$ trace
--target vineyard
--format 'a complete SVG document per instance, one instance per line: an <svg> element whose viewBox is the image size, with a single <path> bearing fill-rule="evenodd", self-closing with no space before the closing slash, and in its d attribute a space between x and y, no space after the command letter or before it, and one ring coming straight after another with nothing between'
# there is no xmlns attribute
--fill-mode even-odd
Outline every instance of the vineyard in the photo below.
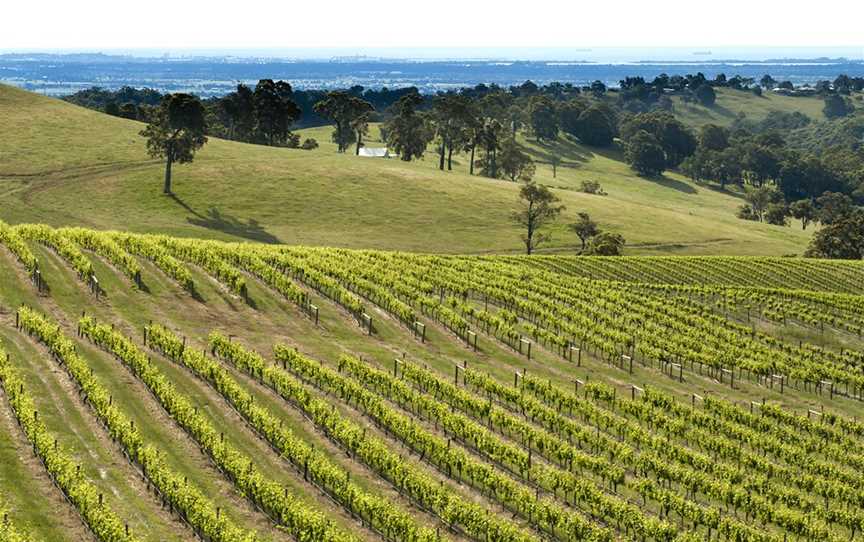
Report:
<svg viewBox="0 0 864 542"><path fill-rule="evenodd" d="M0 222L0 541L364 541L413 542L642 541L864 541L864 372L864 264L794 258L686 257L451 256L226 242Z"/></svg>

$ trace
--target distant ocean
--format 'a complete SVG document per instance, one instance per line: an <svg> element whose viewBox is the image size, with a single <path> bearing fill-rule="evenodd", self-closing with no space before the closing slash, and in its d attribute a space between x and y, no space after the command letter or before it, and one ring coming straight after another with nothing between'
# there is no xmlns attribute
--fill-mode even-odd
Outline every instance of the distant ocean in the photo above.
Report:
<svg viewBox="0 0 864 542"><path fill-rule="evenodd" d="M122 86L149 87L165 92L188 91L204 96L221 95L231 91L238 82L253 83L262 78L285 79L296 88L344 88L358 85L369 88L416 86L425 92L472 86L481 83L509 86L529 80L541 85L555 81L583 85L598 79L611 87L626 76L641 76L649 80L662 73L670 75L701 72L711 79L719 73L760 79L766 72L779 81L789 80L796 84L811 84L821 80L833 80L837 75L864 76L864 48L787 48L672 48L644 49L628 48L572 49L469 49L283 50L108 51L104 53L39 51L0 53L0 81L50 95L64 95L93 86L115 89Z"/></svg>

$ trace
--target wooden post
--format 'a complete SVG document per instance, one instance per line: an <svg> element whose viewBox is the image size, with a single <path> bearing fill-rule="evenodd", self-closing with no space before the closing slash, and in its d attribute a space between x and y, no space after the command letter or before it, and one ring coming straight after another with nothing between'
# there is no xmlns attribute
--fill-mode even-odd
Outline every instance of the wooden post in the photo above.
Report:
<svg viewBox="0 0 864 542"><path fill-rule="evenodd" d="M633 374L633 368L632 357L628 355L622 355L622 366L624 362L625 363L629 363L629 374ZM622 368L623 370L623 365Z"/></svg>
<svg viewBox="0 0 864 542"><path fill-rule="evenodd" d="M577 367L581 367L582 350L578 347L571 347L571 362L572 360L572 351L575 349L577 356Z"/></svg>
<svg viewBox="0 0 864 542"><path fill-rule="evenodd" d="M309 306L310 311L314 312L314 317L316 327L318 324L319 326L319 308L315 305L310 303Z"/></svg>
<svg viewBox="0 0 864 542"><path fill-rule="evenodd" d="M527 357L530 361L531 357L531 345L532 345L531 341L530 341L526 339L522 338L520 339L519 348L519 352L523 354L522 344L525 344L527 347Z"/></svg>

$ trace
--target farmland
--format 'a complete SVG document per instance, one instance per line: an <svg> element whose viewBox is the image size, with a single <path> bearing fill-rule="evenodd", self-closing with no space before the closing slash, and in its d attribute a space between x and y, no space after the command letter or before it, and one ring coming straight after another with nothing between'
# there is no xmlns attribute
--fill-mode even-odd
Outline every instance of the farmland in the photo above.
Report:
<svg viewBox="0 0 864 542"><path fill-rule="evenodd" d="M454 171L438 172L434 155L415 161L361 159L335 151L328 126L299 131L302 138L315 137L321 146L313 151L267 147L212 138L192 163L176 167L174 196L159 195L163 164L148 158L139 132L145 125L0 85L0 122L8 128L0 133L0 216L9 223L32 223L162 233L178 236L295 244L462 254L521 251L520 233L509 218L520 190L516 184L469 174L466 154L454 155ZM785 255L802 253L813 232L736 219L735 211L743 202L741 190L694 182L673 171L651 180L639 177L628 166L619 149L592 149L566 137L547 145L518 136L536 163L535 181L549 186L567 208L558 223L552 226L548 250L573 254L580 242L565 226L584 210L607 229L625 236L628 254L666 254ZM598 181L608 195L598 196L578 191L582 181ZM548 160L553 152L563 160L555 178ZM380 146L377 126L371 126L370 146Z"/></svg>
<svg viewBox="0 0 864 542"><path fill-rule="evenodd" d="M857 540L862 535L863 346L864 306L859 295L864 272L860 262L761 257L615 257L448 255L225 242L135 233L3 223L0 227L0 411L3 469L0 473L0 504L6 512L0 530L8 539L47 540L353 540Z"/></svg>

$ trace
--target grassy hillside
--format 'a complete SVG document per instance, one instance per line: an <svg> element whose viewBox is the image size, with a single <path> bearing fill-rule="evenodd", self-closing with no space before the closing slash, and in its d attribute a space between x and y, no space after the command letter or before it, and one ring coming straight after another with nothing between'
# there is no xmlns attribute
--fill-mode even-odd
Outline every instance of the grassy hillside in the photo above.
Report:
<svg viewBox="0 0 864 542"><path fill-rule="evenodd" d="M692 103L686 103L679 97L673 97L674 111L681 121L692 126L699 126L710 123L721 125L729 125L742 113L750 120L758 121L764 119L771 111L793 112L797 111L806 115L814 121L827 120L823 113L824 101L819 97L798 97L786 96L767 91L761 96L757 96L748 91L741 91L725 88L716 88L717 98L714 107L706 107Z"/></svg>
<svg viewBox="0 0 864 542"><path fill-rule="evenodd" d="M55 225L78 224L102 229L113 228L225 239L445 252L501 252L521 250L518 230L508 222L519 189L516 184L468 176L465 156L459 156L452 172L437 172L435 155L414 163L336 155L326 127L303 132L302 136L316 136L322 148L311 152L255 146L212 139L193 164L175 167L175 198L161 195L162 164L148 158L138 133L142 125L8 87L0 88L0 218L10 222L43 222ZM670 174L657 181L636 177L614 152L597 152L565 140L556 145L565 162L554 180L550 166L539 163L536 180L554 187L567 209L554 231L550 250L570 250L579 241L562 226L585 210L605 227L625 235L630 253L800 254L810 235L797 229L742 222L733 216L741 198ZM591 196L574 190L585 179L599 180L609 196ZM551 148L525 142L538 161L547 159Z"/></svg>

